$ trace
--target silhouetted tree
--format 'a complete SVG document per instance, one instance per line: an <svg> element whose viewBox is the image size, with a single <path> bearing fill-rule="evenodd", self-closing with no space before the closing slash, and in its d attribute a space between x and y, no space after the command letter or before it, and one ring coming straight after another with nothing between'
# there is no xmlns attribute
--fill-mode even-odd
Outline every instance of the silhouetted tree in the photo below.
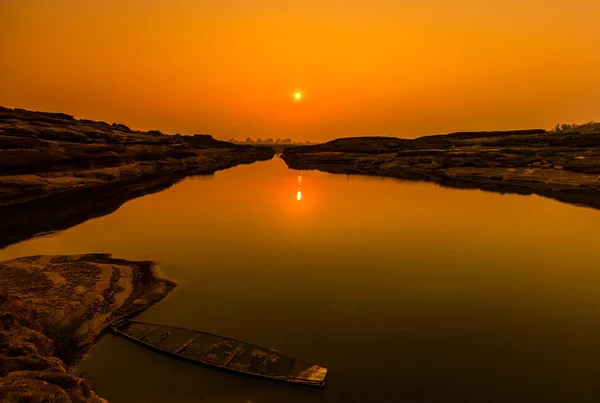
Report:
<svg viewBox="0 0 600 403"><path fill-rule="evenodd" d="M583 133L600 132L600 122L591 121L583 124L556 124L552 131L558 133L574 132Z"/></svg>

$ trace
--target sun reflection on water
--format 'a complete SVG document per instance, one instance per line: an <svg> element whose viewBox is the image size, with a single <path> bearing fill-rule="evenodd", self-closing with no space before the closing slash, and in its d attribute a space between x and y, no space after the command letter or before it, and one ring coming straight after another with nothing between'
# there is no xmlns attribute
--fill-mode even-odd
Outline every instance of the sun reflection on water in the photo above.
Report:
<svg viewBox="0 0 600 403"><path fill-rule="evenodd" d="M302 177L300 174L297 178L298 184L298 189L296 198L298 202L302 200Z"/></svg>

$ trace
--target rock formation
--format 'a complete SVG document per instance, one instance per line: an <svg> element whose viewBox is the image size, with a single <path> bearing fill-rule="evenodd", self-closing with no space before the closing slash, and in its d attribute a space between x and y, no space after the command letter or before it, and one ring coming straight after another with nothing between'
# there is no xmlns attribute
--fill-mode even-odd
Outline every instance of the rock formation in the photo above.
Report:
<svg viewBox="0 0 600 403"><path fill-rule="evenodd" d="M285 149L282 157L291 169L316 169L333 173L376 175L412 180L426 180L453 187L474 188L504 193L537 194L570 203L600 208L600 133L552 133L541 130L526 130L522 131L461 133L423 137L411 140L388 137L366 137L337 139L320 145L293 147Z"/></svg>
<svg viewBox="0 0 600 403"><path fill-rule="evenodd" d="M14 259L0 263L0 402L105 402L91 390L87 380L69 374L67 366L81 356L111 323L145 309L168 294L176 286L172 281L160 276L157 267L151 262L116 259L107 254L90 254L86 255L51 256L37 256Z"/></svg>
<svg viewBox="0 0 600 403"><path fill-rule="evenodd" d="M207 174L236 165L273 158L274 150L268 147L237 145L217 140L207 135L164 135L157 131L144 132L132 130L124 125L75 119L67 114L25 111L0 107L0 248L43 232L60 230L92 218L112 212L129 199L166 188L188 175ZM87 381L69 373L68 366L75 362L111 323L145 309L168 294L176 286L173 282L160 276L153 262L137 262L115 259L106 253L68 256L35 256L0 262L0 402L104 402L91 389Z"/></svg>
<svg viewBox="0 0 600 403"><path fill-rule="evenodd" d="M269 159L275 154L272 148L241 145L216 140L208 135L164 135L157 131L144 132L132 130L125 125L75 119L71 116L59 113L33 112L20 109L0 108L0 206L13 205L51 196L73 193L86 189L96 189L101 192L104 185L125 185L166 175L205 174L240 164Z"/></svg>

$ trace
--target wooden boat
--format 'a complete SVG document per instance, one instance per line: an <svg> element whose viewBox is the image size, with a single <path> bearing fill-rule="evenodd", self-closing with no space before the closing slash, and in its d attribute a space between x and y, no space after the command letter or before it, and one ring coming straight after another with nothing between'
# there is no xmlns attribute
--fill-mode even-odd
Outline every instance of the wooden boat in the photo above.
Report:
<svg viewBox="0 0 600 403"><path fill-rule="evenodd" d="M323 387L327 373L327 369L317 365L313 365L297 360L278 351L211 334L178 327L167 326L125 319L116 323L111 328L114 333L135 342L174 357L235 372L298 384Z"/></svg>

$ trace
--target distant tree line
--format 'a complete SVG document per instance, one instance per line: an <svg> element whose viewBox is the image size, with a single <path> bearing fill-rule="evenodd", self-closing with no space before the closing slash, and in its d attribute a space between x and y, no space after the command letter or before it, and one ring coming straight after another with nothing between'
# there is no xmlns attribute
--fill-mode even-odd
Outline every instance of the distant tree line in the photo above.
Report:
<svg viewBox="0 0 600 403"><path fill-rule="evenodd" d="M583 133L600 132L600 122L591 121L583 124L556 124L552 131L558 133L574 132Z"/></svg>
<svg viewBox="0 0 600 403"><path fill-rule="evenodd" d="M289 144L310 144L309 140L305 142L300 142L292 141L291 139L269 138L264 139L258 138L254 140L248 136L243 142L234 138L230 138L228 141L232 143L245 144L280 144L284 145Z"/></svg>

